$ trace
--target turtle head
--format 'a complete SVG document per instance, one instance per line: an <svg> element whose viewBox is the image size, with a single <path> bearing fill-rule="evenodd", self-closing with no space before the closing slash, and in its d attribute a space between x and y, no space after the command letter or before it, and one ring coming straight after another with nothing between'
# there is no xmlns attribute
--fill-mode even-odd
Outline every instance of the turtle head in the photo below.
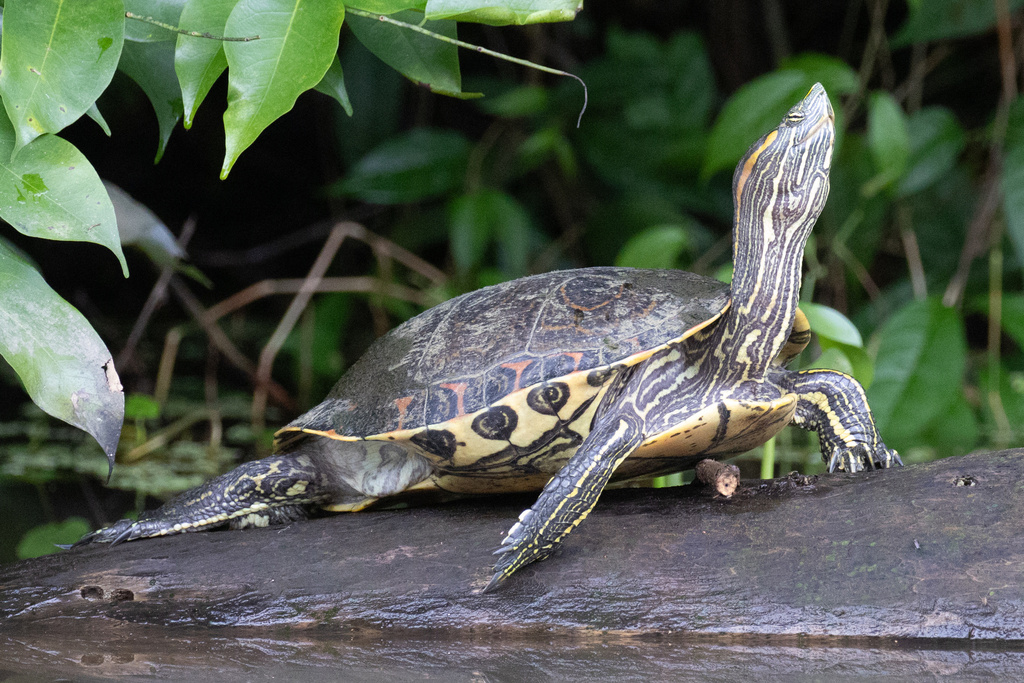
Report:
<svg viewBox="0 0 1024 683"><path fill-rule="evenodd" d="M829 188L829 172L835 135L834 113L826 92L820 83L814 85L803 99L790 109L777 128L771 131L754 143L737 166L733 181L736 219L738 231L749 230L743 238L752 239L758 234L770 241L781 238L786 241L805 240L825 203Z"/></svg>

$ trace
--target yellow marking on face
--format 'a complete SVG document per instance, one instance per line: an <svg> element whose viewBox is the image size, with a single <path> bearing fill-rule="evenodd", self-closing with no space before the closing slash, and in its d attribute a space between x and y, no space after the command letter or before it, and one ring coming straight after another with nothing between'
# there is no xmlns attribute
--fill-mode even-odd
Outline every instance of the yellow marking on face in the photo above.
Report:
<svg viewBox="0 0 1024 683"><path fill-rule="evenodd" d="M285 497L290 497L297 496L303 494L306 490L309 482L305 481L298 481L289 488L285 493Z"/></svg>

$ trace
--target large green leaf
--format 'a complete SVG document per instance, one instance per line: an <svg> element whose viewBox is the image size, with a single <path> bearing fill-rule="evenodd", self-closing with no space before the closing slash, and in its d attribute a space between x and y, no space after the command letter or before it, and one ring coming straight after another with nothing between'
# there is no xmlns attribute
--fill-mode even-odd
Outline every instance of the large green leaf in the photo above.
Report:
<svg viewBox="0 0 1024 683"><path fill-rule="evenodd" d="M852 91L856 86L856 76L847 64L833 57L807 52L788 60L781 69L764 75L744 85L733 94L722 109L713 126L701 175L706 178L721 170L733 167L752 143L777 125L785 113L804 96L815 82L821 82L832 97ZM842 122L837 121L837 130L842 132ZM841 114L841 110L836 109L837 119Z"/></svg>
<svg viewBox="0 0 1024 683"><path fill-rule="evenodd" d="M899 195L908 195L925 189L949 174L965 144L965 133L953 113L944 107L928 107L917 111L907 119L906 125L909 138L909 152L908 167L899 185Z"/></svg>
<svg viewBox="0 0 1024 683"><path fill-rule="evenodd" d="M631 237L619 252L615 261L615 265L624 267L669 269L678 267L680 258L684 251L692 246L688 226L672 223L652 226Z"/></svg>
<svg viewBox="0 0 1024 683"><path fill-rule="evenodd" d="M55 240L92 242L107 247L118 257L126 278L128 272L120 244L113 208L99 178L85 157L70 143L56 136L46 135L35 139L12 160L15 143L15 133L8 119L0 115L0 216L20 232L29 236Z"/></svg>
<svg viewBox="0 0 1024 683"><path fill-rule="evenodd" d="M867 142L877 173L864 189L866 196L872 196L883 188L894 186L906 173L910 157L910 140L906 115L888 92L878 91L871 95L868 105L868 119Z"/></svg>
<svg viewBox="0 0 1024 683"><path fill-rule="evenodd" d="M0 353L17 373L33 401L46 412L90 433L104 450L112 467L123 419L124 395L109 352L102 341L83 316L50 288L36 270L0 239Z"/></svg>
<svg viewBox="0 0 1024 683"><path fill-rule="evenodd" d="M179 34L177 38L174 60L174 68L180 85L183 104L185 129L190 128L196 112L212 86L227 67L227 59L220 41ZM238 0L189 0L183 8L180 19L182 29L224 37L227 19Z"/></svg>
<svg viewBox="0 0 1024 683"><path fill-rule="evenodd" d="M990 0L907 0L909 12L906 22L891 40L895 46L903 46L913 43L963 37L983 32L995 25L996 17L995 8L996 4ZM1011 10L1024 5L1024 0L1009 0Z"/></svg>
<svg viewBox="0 0 1024 683"><path fill-rule="evenodd" d="M534 241L535 231L528 212L511 195L492 189L484 189L455 198L449 208L451 250L457 269L464 273L480 266L489 247L496 243L498 247L498 257L503 273L509 277L526 276L531 245Z"/></svg>
<svg viewBox="0 0 1024 683"><path fill-rule="evenodd" d="M292 108L298 96L320 82L330 66L338 49L339 33L344 16L344 4L339 0L240 0L229 16L224 31L229 36L261 36L258 41L225 43L224 48L229 67L228 106L224 115L226 149L220 177L225 178L238 157L268 125Z"/></svg>
<svg viewBox="0 0 1024 683"><path fill-rule="evenodd" d="M842 344L855 347L863 347L863 342L860 332L847 317L835 309L825 305L808 302L801 302L800 307L806 316L813 331L817 334Z"/></svg>
<svg viewBox="0 0 1024 683"><path fill-rule="evenodd" d="M161 159L173 129L183 114L182 94L177 81L174 64L175 52L175 43L167 41L141 42L126 41L124 47L119 68L140 86L146 94L152 105L157 117L159 133L158 146L155 159L156 163Z"/></svg>
<svg viewBox="0 0 1024 683"><path fill-rule="evenodd" d="M912 302L899 311L886 323L881 332L874 380L868 392L869 401L875 415L879 430L886 441L898 449L912 446L929 424L951 410L953 402L961 393L966 360L966 342L963 324L956 310L944 307L938 298Z"/></svg>
<svg viewBox="0 0 1024 683"><path fill-rule="evenodd" d="M479 97L477 93L463 93L458 58L458 48L454 45L403 27L373 19L351 15L347 24L355 37L369 50L384 62L408 78L419 84L426 85L433 92L461 98ZM437 34L452 38L456 38L456 21L425 21L417 12L407 11L391 15L397 20L418 25Z"/></svg>
<svg viewBox="0 0 1024 683"><path fill-rule="evenodd" d="M72 517L60 522L50 522L36 526L27 532L18 544L16 550L17 558L24 559L39 557L60 552L59 544L72 544L79 540L85 534L93 529L92 525L85 519L80 517Z"/></svg>
<svg viewBox="0 0 1024 683"><path fill-rule="evenodd" d="M417 201L447 193L460 187L464 183L466 165L471 147L467 139L457 132L429 129L416 129L383 143L358 161L343 180L333 188L335 192L378 204L393 204Z"/></svg>
<svg viewBox="0 0 1024 683"><path fill-rule="evenodd" d="M333 98L338 102L349 117L353 115L354 111L345 85L343 68L337 54L333 62L321 81L315 87L316 90Z"/></svg>
<svg viewBox="0 0 1024 683"><path fill-rule="evenodd" d="M4 5L2 49L0 53L0 91L6 111L17 133L16 152L40 135L59 131L76 120L89 109L111 81L121 55L125 20L122 0L8 0Z"/></svg>
<svg viewBox="0 0 1024 683"><path fill-rule="evenodd" d="M513 24L520 25L549 22L571 21L582 8L582 0L427 0L425 12L427 19L447 19L480 23L499 26Z"/></svg>

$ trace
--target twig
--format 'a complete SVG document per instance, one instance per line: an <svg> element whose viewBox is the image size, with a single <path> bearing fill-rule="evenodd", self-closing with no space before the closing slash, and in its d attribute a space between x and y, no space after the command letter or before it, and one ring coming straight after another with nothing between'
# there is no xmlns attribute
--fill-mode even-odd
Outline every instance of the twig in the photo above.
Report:
<svg viewBox="0 0 1024 683"><path fill-rule="evenodd" d="M1001 202L1002 155L1008 125L1010 106L1017 96L1015 76L1016 64L1012 43L1009 8L1006 0L996 0L997 30L1002 88L992 129L992 137L989 148L989 158L982 185L981 198L969 227L956 272L951 279L943 298L943 304L950 307L958 304L963 294L973 260L988 248L990 241L989 234Z"/></svg>
<svg viewBox="0 0 1024 683"><path fill-rule="evenodd" d="M868 83L874 71L879 54L883 48L886 39L885 30L885 17L887 10L888 0L877 0L869 5L870 29L858 74L858 88L854 95L848 99L844 106L844 119L849 122L859 106L867 91Z"/></svg>
<svg viewBox="0 0 1024 683"><path fill-rule="evenodd" d="M123 462L129 463L134 462L157 450L166 446L172 441L175 436L195 424L208 418L210 413L206 408L191 413L177 420L158 432L141 444L130 450L123 458Z"/></svg>
<svg viewBox="0 0 1024 683"><path fill-rule="evenodd" d="M171 290L182 303L190 314L204 330L210 340L231 364L247 374L257 385L260 390L259 381L256 375L256 366L240 352L223 331L214 323L206 322L206 310L187 287L183 283L179 277L173 277L170 283ZM280 405L289 410L295 410L294 402L286 390L272 379L268 379L263 391L271 397Z"/></svg>
<svg viewBox="0 0 1024 683"><path fill-rule="evenodd" d="M712 459L706 459L699 462L695 469L696 479L705 485L714 489L716 493L725 497L731 497L738 487L740 471L736 465L722 463Z"/></svg>
<svg viewBox="0 0 1024 683"><path fill-rule="evenodd" d="M158 367L154 390L154 398L160 406L164 406L168 400L175 362L182 337L182 325L171 328L166 334L163 349Z"/></svg>
<svg viewBox="0 0 1024 683"><path fill-rule="evenodd" d="M115 365L124 368L135 352L136 348L144 333L153 314L166 299L168 282L175 271L174 264L170 263L162 267L159 276L134 324L127 341L118 356ZM187 246L197 227L195 216L190 216L184 223L176 243L184 250Z"/></svg>
<svg viewBox="0 0 1024 683"><path fill-rule="evenodd" d="M492 57L551 74L572 78L581 84L584 90L584 102L578 117L577 129L588 104L588 93L586 84L581 78L569 72L564 71L541 65L498 52L437 33L416 25L393 19L385 15L380 15L346 6L346 12L354 15L377 20L414 31L465 49L469 49Z"/></svg>
<svg viewBox="0 0 1024 683"><path fill-rule="evenodd" d="M352 276L348 277L325 277L320 280L316 289L317 293L344 292L373 293L409 302L426 307L438 303L427 293L410 287L388 282L369 276ZM206 312L206 321L213 322L234 311L265 297L282 294L294 294L300 291L306 279L287 278L286 279L264 280L253 284L210 307Z"/></svg>
<svg viewBox="0 0 1024 683"><path fill-rule="evenodd" d="M344 240L353 233L364 229L356 223L338 223L329 236L299 290L261 352L256 370L256 386L254 392L252 406L252 421L254 429L258 432L262 429L266 405L267 389L272 381L271 376L273 362L299 317L318 287L326 271Z"/></svg>
<svg viewBox="0 0 1024 683"><path fill-rule="evenodd" d="M156 19L152 17L142 16L126 10L125 14L126 18L140 21L154 25L169 31L189 36L227 42L248 42L260 39L259 35L244 37L232 37L218 36L205 32L188 31Z"/></svg>
<svg viewBox="0 0 1024 683"><path fill-rule="evenodd" d="M923 300L927 298L927 287L924 269L916 236L911 223L911 212L908 206L902 202L897 205L897 219L899 232L908 266L915 300Z"/></svg>

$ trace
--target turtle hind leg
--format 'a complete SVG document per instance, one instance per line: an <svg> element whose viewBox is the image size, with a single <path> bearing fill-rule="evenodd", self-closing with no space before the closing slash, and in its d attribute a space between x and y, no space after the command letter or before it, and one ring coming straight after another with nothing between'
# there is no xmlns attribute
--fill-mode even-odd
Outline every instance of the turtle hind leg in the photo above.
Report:
<svg viewBox="0 0 1024 683"><path fill-rule="evenodd" d="M855 379L839 371L816 369L797 372L780 371L772 377L781 387L799 396L794 422L798 427L818 432L823 458L827 462L829 473L838 470L853 472L876 468L888 468L904 465L898 453L885 445L877 429L863 389Z"/></svg>
<svg viewBox="0 0 1024 683"><path fill-rule="evenodd" d="M111 526L85 535L75 546L97 543L117 544L125 541L211 529L229 524L234 528L281 523L308 516L308 508L330 497L331 493L324 485L320 474L309 458L302 456L277 456L249 462L200 486L178 495L159 508L142 513L137 520L123 519Z"/></svg>
<svg viewBox="0 0 1024 683"><path fill-rule="evenodd" d="M591 432L568 462L547 484L535 504L523 512L507 534L496 554L501 555L494 568L494 574L483 590L484 594L492 591L518 569L530 563L544 559L551 554L558 543L587 517L616 468L641 442L640 417L627 413L608 416Z"/></svg>

